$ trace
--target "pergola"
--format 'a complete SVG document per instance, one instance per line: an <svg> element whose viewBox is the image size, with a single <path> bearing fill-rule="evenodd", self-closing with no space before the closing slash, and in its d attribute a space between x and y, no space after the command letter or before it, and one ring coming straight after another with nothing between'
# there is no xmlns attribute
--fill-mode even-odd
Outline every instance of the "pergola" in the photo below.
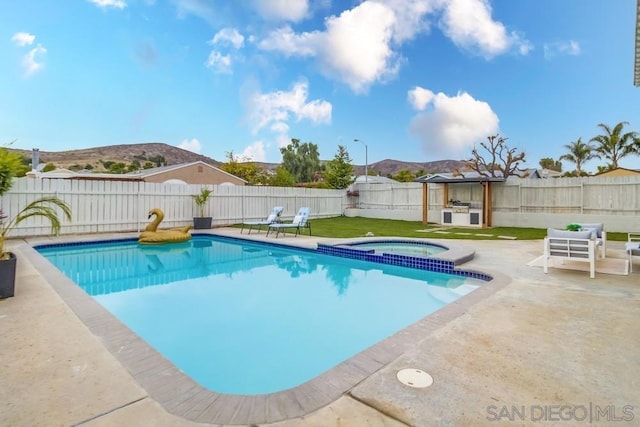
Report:
<svg viewBox="0 0 640 427"><path fill-rule="evenodd" d="M478 183L483 186L482 199L482 227L492 227L492 183L505 181L505 179L500 177L476 176L471 177L453 176L449 177L434 175L419 178L414 181L423 183L423 206L422 221L425 226L428 222L428 213L429 207L428 203L429 197L429 184L443 184L443 206L447 205L449 198L449 185L456 184L467 184Z"/></svg>

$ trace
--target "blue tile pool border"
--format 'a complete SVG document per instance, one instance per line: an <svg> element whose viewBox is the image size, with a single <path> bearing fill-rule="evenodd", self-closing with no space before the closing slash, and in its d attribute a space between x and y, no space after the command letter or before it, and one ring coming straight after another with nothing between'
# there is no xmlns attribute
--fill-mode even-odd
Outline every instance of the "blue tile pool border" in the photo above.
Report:
<svg viewBox="0 0 640 427"><path fill-rule="evenodd" d="M379 253L373 249L357 247L357 244L351 245L340 244L338 245L330 245L318 243L318 247L317 251L324 254L372 262L418 269L443 273L472 278L488 281L492 280L492 276L485 273L468 270L456 269L456 265L455 261L436 258L434 257L424 257L401 254ZM400 240L389 240L383 242L393 243L404 242Z"/></svg>

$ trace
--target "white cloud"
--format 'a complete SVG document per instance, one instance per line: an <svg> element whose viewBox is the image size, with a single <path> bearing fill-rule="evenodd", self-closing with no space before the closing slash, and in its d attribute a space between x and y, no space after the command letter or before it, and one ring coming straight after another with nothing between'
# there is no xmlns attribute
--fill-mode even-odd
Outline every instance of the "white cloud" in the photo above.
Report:
<svg viewBox="0 0 640 427"><path fill-rule="evenodd" d="M22 62L22 67L23 67L25 76L28 77L41 70L45 66L42 62L42 57L46 54L47 50L40 45L38 45L32 49L23 57Z"/></svg>
<svg viewBox="0 0 640 427"><path fill-rule="evenodd" d="M273 31L264 39L258 43L258 47L264 50L271 51L277 51L287 56L315 56L318 50L318 46L322 43L323 33L319 32L309 32L297 34L288 26L286 26Z"/></svg>
<svg viewBox="0 0 640 427"><path fill-rule="evenodd" d="M340 17L326 19L327 32L325 39L321 46L321 61L325 74L336 77L349 85L355 93L364 93L374 83L386 80L396 75L399 69L398 54L393 51L391 44L396 18L392 10L384 5L372 2L365 2L350 11L343 12Z"/></svg>
<svg viewBox="0 0 640 427"><path fill-rule="evenodd" d="M518 49L518 53L524 56L529 54L529 53L535 49L534 45L523 37L517 33L514 32L513 35L517 41Z"/></svg>
<svg viewBox="0 0 640 427"><path fill-rule="evenodd" d="M411 133L417 136L422 143L424 150L432 156L445 155L463 157L468 157L475 143L477 143L498 132L499 119L488 103L474 99L471 95L465 92L461 92L452 97L442 93L435 94L427 89L417 87L408 92L408 98L414 107L420 111L412 120L410 127Z"/></svg>
<svg viewBox="0 0 640 427"><path fill-rule="evenodd" d="M444 0L371 0L385 5L393 11L396 18L393 27L393 40L397 43L401 43L413 39L417 34L428 32L430 28L430 22L427 20L429 16L441 8L444 4Z"/></svg>
<svg viewBox="0 0 640 427"><path fill-rule="evenodd" d="M215 45L229 45L237 49L241 48L244 43L244 37L234 28L224 28L216 33L212 39L208 44Z"/></svg>
<svg viewBox="0 0 640 427"><path fill-rule="evenodd" d="M275 21L285 21L298 22L305 18L309 11L309 2L306 0L254 0L255 5L258 12L264 19Z"/></svg>
<svg viewBox="0 0 640 427"><path fill-rule="evenodd" d="M270 126L270 130L275 133L283 134L287 134L288 133L290 128L288 124L283 122L275 122Z"/></svg>
<svg viewBox="0 0 640 427"><path fill-rule="evenodd" d="M104 9L108 8L123 9L127 6L126 2L123 0L88 0L89 2L94 4L99 7Z"/></svg>
<svg viewBox="0 0 640 427"><path fill-rule="evenodd" d="M219 52L214 50L215 51L211 51L206 62L205 63L206 67L211 69L219 73L226 74L230 74L232 71L232 60L230 55L224 55Z"/></svg>
<svg viewBox="0 0 640 427"><path fill-rule="evenodd" d="M245 148L243 152L237 157L240 162L249 162L251 161L262 162L266 161L266 156L265 149L263 141L257 141L249 146Z"/></svg>
<svg viewBox="0 0 640 427"><path fill-rule="evenodd" d="M434 93L431 91L418 86L417 86L408 92L409 101L413 107L417 110L424 110L428 104L432 101L434 97Z"/></svg>
<svg viewBox="0 0 640 427"><path fill-rule="evenodd" d="M307 101L308 95L308 82L297 82L288 92L278 91L264 94L257 91L250 96L248 104L248 119L255 133L268 126L276 125L276 129L282 129L292 118L297 121L308 120L315 124L331 123L332 106L329 102L322 100Z"/></svg>
<svg viewBox="0 0 640 427"><path fill-rule="evenodd" d="M367 91L370 85L396 75L399 68L398 55L391 49L391 44L396 18L392 9L381 3L370 1L365 1L353 9L345 11L338 17L333 16L325 19L326 31L322 32L318 31L296 34L287 26L273 32L258 44L261 49L278 51L288 56L314 56L320 62L321 70L325 75L342 81L349 85L353 91L360 93Z"/></svg>
<svg viewBox="0 0 640 427"><path fill-rule="evenodd" d="M503 24L492 19L491 14L491 7L488 0L449 0L445 5L441 25L444 33L458 46L470 52L476 52L488 59L504 53L515 46L520 54L527 54L532 48L531 44L516 32L508 33Z"/></svg>
<svg viewBox="0 0 640 427"><path fill-rule="evenodd" d="M261 50L278 52L287 57L295 56L313 58L319 63L319 67L324 76L346 83L355 93L365 93L373 84L382 83L396 77L404 60L398 48L420 35L430 31L432 18L440 16L440 26L445 34L458 46L475 54L479 54L488 59L512 50L526 56L534 46L516 31L508 32L503 24L492 19L489 0L365 0L338 15L326 17L324 30L309 31L297 33L289 26L284 26L273 31L256 44Z"/></svg>
<svg viewBox="0 0 640 427"><path fill-rule="evenodd" d="M214 46L229 46L233 48L238 49L242 47L244 43L244 38L235 28L224 28L216 33L212 39L208 43ZM228 74L232 72L232 63L234 62L231 54L229 53L224 54L219 50L215 49L211 51L205 64L209 68L219 73L226 73Z"/></svg>
<svg viewBox="0 0 640 427"><path fill-rule="evenodd" d="M571 40L563 42L549 43L544 45L544 55L545 59L550 59L555 56L562 55L567 55L576 56L581 53L581 48L578 42Z"/></svg>
<svg viewBox="0 0 640 427"><path fill-rule="evenodd" d="M12 36L11 41L17 46L21 46L19 47L30 45L34 42L36 36L29 33L21 32L17 32L19 33L16 33Z"/></svg>
<svg viewBox="0 0 640 427"><path fill-rule="evenodd" d="M195 139L185 139L178 145L178 149L179 148L190 151L196 153L200 153L201 151L201 144L198 140L194 138Z"/></svg>

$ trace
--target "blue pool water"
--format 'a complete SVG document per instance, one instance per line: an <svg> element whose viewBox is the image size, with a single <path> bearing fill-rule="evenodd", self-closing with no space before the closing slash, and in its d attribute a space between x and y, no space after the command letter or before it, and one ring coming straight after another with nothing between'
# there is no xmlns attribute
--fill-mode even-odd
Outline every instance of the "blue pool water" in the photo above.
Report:
<svg viewBox="0 0 640 427"><path fill-rule="evenodd" d="M361 248L373 249L377 252L384 253L392 253L405 254L415 256L422 256L429 257L448 250L447 248L440 246L427 243L407 241L399 241L395 242L391 241L385 242L373 242L359 243L352 245Z"/></svg>
<svg viewBox="0 0 640 427"><path fill-rule="evenodd" d="M318 254L314 251L295 250L272 245L206 236L194 236L190 242L152 247L139 245L134 241L125 241L36 248L39 252L132 330L201 385L217 392L250 395L276 392L300 385L478 287L482 280Z"/></svg>

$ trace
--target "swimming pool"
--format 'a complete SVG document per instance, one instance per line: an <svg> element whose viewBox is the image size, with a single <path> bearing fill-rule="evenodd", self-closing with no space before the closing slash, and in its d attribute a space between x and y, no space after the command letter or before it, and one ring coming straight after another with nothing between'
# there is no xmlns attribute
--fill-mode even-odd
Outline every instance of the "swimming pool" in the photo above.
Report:
<svg viewBox="0 0 640 427"><path fill-rule="evenodd" d="M379 241L353 243L351 246L362 248L372 249L376 252L387 253L394 253L428 257L433 256L448 250L446 247L427 242L404 240L383 240Z"/></svg>
<svg viewBox="0 0 640 427"><path fill-rule="evenodd" d="M370 346L477 288L483 281L464 277L324 255L310 250L294 250L283 246L196 235L189 243L152 247L141 247L133 240L94 244L39 246L38 251L121 321L201 385L217 392L246 395L265 394L291 388L310 380Z"/></svg>

